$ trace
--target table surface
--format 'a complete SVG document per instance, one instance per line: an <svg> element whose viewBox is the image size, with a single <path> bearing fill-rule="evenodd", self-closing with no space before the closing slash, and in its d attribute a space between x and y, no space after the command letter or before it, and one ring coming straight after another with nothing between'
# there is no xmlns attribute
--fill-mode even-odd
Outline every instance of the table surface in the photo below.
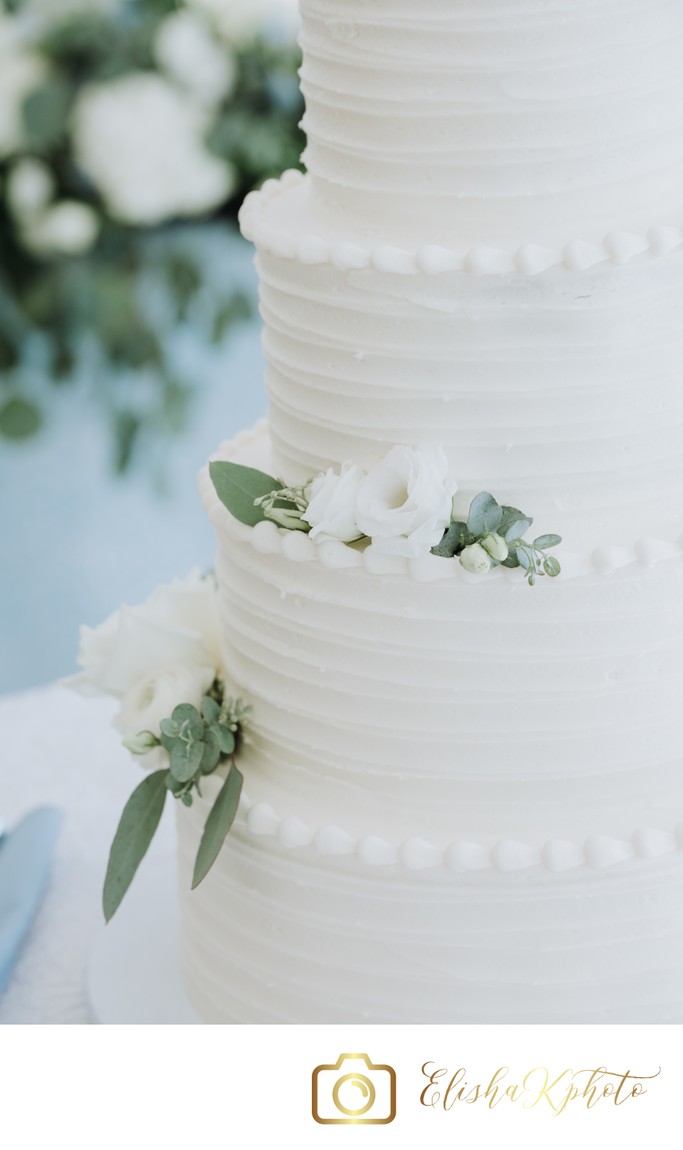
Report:
<svg viewBox="0 0 683 1150"><path fill-rule="evenodd" d="M84 698L58 684L26 692L0 697L0 819L9 829L32 807L48 803L58 805L65 814L51 879L42 908L25 943L8 988L0 998L0 1024L83 1023L89 1022L86 992L86 971L90 950L102 927L101 892L109 847L126 799L143 776L139 766L120 744L120 734L110 725L118 705L111 699ZM174 818L169 802L149 856L169 855L174 849Z"/></svg>

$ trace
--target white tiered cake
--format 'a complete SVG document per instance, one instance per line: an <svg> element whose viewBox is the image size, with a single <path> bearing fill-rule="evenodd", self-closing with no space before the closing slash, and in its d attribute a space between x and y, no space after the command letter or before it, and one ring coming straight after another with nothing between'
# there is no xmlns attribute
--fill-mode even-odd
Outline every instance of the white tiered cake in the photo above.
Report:
<svg viewBox="0 0 683 1150"><path fill-rule="evenodd" d="M464 505L481 489L533 513L537 529L561 533L562 576L529 587L518 572L499 567L482 577L432 553L407 559L262 523L245 527L220 504L206 471L201 478L205 506L216 528L226 672L253 709L251 740L240 758L246 791L238 821L213 871L193 894L183 873L184 963L191 999L209 1021L281 1022L683 1022L683 513L683 229L683 5L674 0L382 0L301 0L307 176L291 172L247 198L241 226L257 247L270 408L268 424L244 433L218 454L297 483L349 459L367 469L396 444L443 444ZM182 870L188 871L218 779L210 777L204 801L179 812Z"/></svg>

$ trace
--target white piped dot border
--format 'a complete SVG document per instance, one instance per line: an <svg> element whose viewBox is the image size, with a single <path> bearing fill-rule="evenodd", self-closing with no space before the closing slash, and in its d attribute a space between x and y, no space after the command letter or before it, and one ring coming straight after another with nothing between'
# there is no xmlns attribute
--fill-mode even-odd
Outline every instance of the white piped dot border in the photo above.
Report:
<svg viewBox="0 0 683 1150"><path fill-rule="evenodd" d="M260 189L247 195L240 211L239 220L243 235L257 246L281 258L294 259L306 265L330 265L341 271L372 268L380 272L399 275L434 275L457 270L476 277L519 273L530 278L554 267L562 267L571 272L581 272L605 261L620 266L639 256L660 257L668 254L683 244L683 226L655 225L644 234L613 230L599 244L580 239L572 239L561 247L553 248L529 242L511 251L480 244L464 252L436 245L425 245L409 249L388 245L365 246L347 241L331 241L311 233L298 236L268 223L267 207L290 189L300 187L307 179L304 173L294 169L284 173L280 179L268 179Z"/></svg>
<svg viewBox="0 0 683 1150"><path fill-rule="evenodd" d="M539 846L512 840L500 840L492 846L461 840L440 847L420 837L411 836L396 844L374 834L355 837L336 825L324 824L314 829L302 820L291 816L282 817L266 802L252 803L244 793L240 803L240 816L249 833L255 836L275 838L284 849L311 847L323 856L353 856L362 864L369 867L398 866L411 872L439 868L456 873L492 870L504 873L540 868L555 873L586 867L599 870L633 859L651 860L683 849L683 822L671 831L654 828L638 828L627 839L594 834L579 842L554 838Z"/></svg>

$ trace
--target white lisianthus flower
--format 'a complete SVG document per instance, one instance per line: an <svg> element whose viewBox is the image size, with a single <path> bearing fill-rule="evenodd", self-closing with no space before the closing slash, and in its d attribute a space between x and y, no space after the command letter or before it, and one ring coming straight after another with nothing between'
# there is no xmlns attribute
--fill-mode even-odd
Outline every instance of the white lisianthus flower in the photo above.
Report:
<svg viewBox="0 0 683 1150"><path fill-rule="evenodd" d="M209 690L215 678L215 669L210 666L174 666L139 681L124 694L116 724L126 742L131 742L143 732L148 731L157 737L160 733L160 724L163 719L171 717L175 707L182 703L191 704L199 709L203 697ZM146 765L154 760L147 760Z"/></svg>
<svg viewBox="0 0 683 1150"><path fill-rule="evenodd" d="M42 83L47 73L46 65L40 56L27 47L24 28L19 18L8 15L0 7L0 158L19 151L23 142L22 107L25 98Z"/></svg>
<svg viewBox="0 0 683 1150"><path fill-rule="evenodd" d="M491 568L491 559L489 554L480 543L473 543L463 549L459 557L461 565L470 573L479 574L484 574Z"/></svg>
<svg viewBox="0 0 683 1150"><path fill-rule="evenodd" d="M6 196L9 207L14 217L19 221L37 216L45 210L53 196L55 187L53 175L47 165L37 159L25 158L15 163L8 174L6 185Z"/></svg>
<svg viewBox="0 0 683 1150"><path fill-rule="evenodd" d="M198 13L186 10L173 13L164 19L157 32L154 43L154 51L157 62L169 75L209 108L216 106L234 87L237 73L233 55L225 45L219 45L212 35L206 22Z"/></svg>
<svg viewBox="0 0 683 1150"><path fill-rule="evenodd" d="M95 241L99 232L100 222L96 212L88 205L75 201L64 200L58 203L36 218L25 221L22 231L22 236L26 244L34 253L44 255L74 255L83 253L90 248Z"/></svg>
<svg viewBox="0 0 683 1150"><path fill-rule="evenodd" d="M356 503L356 521L363 534L370 537L374 550L387 554L415 557L425 554L440 540L451 519L452 497L458 485L449 477L447 457L441 447L426 445L414 448L399 446L392 448L384 460L368 473L359 488Z"/></svg>
<svg viewBox="0 0 683 1150"><path fill-rule="evenodd" d="M121 221L136 225L154 225L175 217L197 215L213 209L228 197L234 185L234 174L229 165L210 154L204 145L203 138L209 123L208 111L169 81L156 74L139 72L125 75L108 83L87 86L80 95L74 110L73 123L75 156L78 164L98 188L112 215Z"/></svg>
<svg viewBox="0 0 683 1150"><path fill-rule="evenodd" d="M142 605L131 607L123 606L96 628L82 627L78 660L83 671L65 681L67 685L84 694L95 695L107 694L121 699L137 686L170 670L182 669L191 672L211 668L215 676L219 673L221 662L218 636L220 632L214 579L210 577L203 580L196 569L187 578L159 586Z"/></svg>
<svg viewBox="0 0 683 1150"><path fill-rule="evenodd" d="M310 489L310 499L306 510L301 517L312 526L308 537L318 543L333 540L344 542L351 542L360 538L363 533L356 522L355 511L357 496L364 477L361 471L353 464L346 462L338 475L331 468L313 480Z"/></svg>
<svg viewBox="0 0 683 1150"><path fill-rule="evenodd" d="M227 41L237 47L245 47L261 32L274 32L294 38L299 24L298 0L188 0L188 6L200 10L212 19L220 35Z"/></svg>

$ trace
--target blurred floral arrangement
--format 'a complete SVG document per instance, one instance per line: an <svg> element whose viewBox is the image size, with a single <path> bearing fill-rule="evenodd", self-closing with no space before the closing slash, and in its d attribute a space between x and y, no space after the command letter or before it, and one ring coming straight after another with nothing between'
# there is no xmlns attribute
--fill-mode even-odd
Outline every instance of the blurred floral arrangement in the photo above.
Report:
<svg viewBox="0 0 683 1150"><path fill-rule="evenodd" d="M225 291L206 293L202 267L207 247L195 242L198 221L233 221L244 194L264 179L298 163L304 140L298 127L302 111L297 79L296 6L292 0L9 0L0 0L0 436L23 440L38 430L44 416L26 362L42 364L44 375L59 384L75 377L84 356L115 429L115 463L121 471L128 465L141 431L170 433L181 428L197 381L184 378L164 336L189 318L208 341L220 342L233 323L250 314L250 299L230 288L230 268L225 269Z"/></svg>

